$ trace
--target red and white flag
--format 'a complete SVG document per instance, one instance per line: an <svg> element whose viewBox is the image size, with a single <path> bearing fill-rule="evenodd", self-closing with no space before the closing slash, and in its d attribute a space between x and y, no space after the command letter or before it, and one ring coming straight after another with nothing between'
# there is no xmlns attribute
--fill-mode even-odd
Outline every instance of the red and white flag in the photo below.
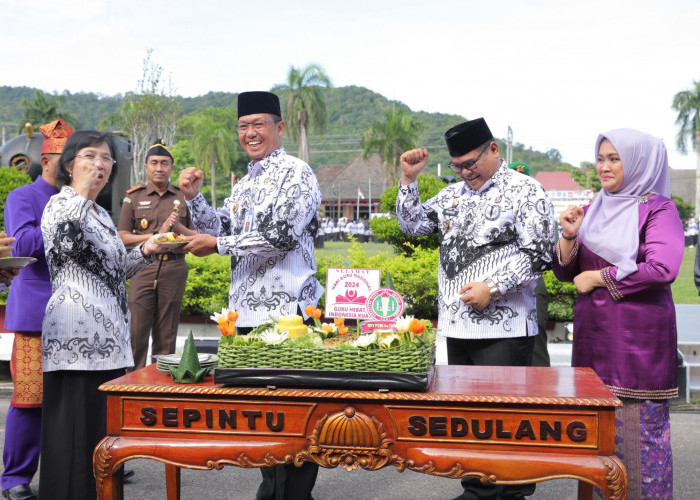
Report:
<svg viewBox="0 0 700 500"><path fill-rule="evenodd" d="M360 188L358 186L358 197L362 199L365 199L365 197L362 192Z"/></svg>
<svg viewBox="0 0 700 500"><path fill-rule="evenodd" d="M236 177L235 173L232 173L231 176L231 187L234 187L236 183Z"/></svg>

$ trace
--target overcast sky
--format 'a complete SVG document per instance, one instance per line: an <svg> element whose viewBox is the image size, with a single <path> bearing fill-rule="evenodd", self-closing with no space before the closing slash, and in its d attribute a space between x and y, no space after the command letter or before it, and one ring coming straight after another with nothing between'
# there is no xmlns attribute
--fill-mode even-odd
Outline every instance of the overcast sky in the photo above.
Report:
<svg viewBox="0 0 700 500"><path fill-rule="evenodd" d="M635 127L665 140L672 168L695 168L695 154L681 155L675 150L676 115L670 106L674 95L700 79L700 0L657 0L564 2L551 0L431 1L394 0L294 1L65 0L50 2L35 0L0 0L0 85L29 86L48 91L93 92L109 95L136 90L147 48L153 49L152 60L164 68L179 95L194 96L216 91L266 90L284 81L290 65L300 67L313 62L322 65L336 86L359 85L406 104L413 110L459 114L469 118L485 117L495 136L505 138L510 125L516 141L542 151L556 147L571 164L594 160L593 146L598 133L617 127Z"/></svg>

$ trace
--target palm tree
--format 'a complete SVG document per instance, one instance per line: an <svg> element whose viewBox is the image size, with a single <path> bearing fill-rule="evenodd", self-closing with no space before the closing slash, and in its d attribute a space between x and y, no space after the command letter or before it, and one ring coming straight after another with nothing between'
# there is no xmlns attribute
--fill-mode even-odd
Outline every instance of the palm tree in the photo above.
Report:
<svg viewBox="0 0 700 500"><path fill-rule="evenodd" d="M681 152L687 153L686 140L689 136L692 147L696 152L696 181L695 204L695 216L700 217L700 81L693 82L693 89L678 92L673 99L672 108L678 112L676 123L679 127L679 131L677 137L677 146Z"/></svg>
<svg viewBox="0 0 700 500"><path fill-rule="evenodd" d="M375 121L362 137L361 144L363 151L362 155L365 159L375 152L380 154L385 166L388 182L393 183L399 178L400 172L399 157L405 151L417 147L419 137L424 128L423 124L413 119L406 108L397 109L394 103L391 109L384 112L384 121Z"/></svg>
<svg viewBox="0 0 700 500"><path fill-rule="evenodd" d="M287 125L294 141L298 141L298 157L308 164L310 155L309 148L308 135L309 129L313 128L315 132L322 133L325 129L327 121L327 113L323 93L323 87L330 88L332 84L321 65L311 64L302 69L291 67L288 75L286 84L278 85L273 88L271 92L286 94L286 105Z"/></svg>
<svg viewBox="0 0 700 500"><path fill-rule="evenodd" d="M191 142L192 154L197 165L203 169L209 166L211 179L211 206L216 208L216 188L215 181L217 164L230 167L237 157L236 142L234 138L236 134L234 119L235 113L229 108L217 108L209 107L191 116L192 133Z"/></svg>
<svg viewBox="0 0 700 500"><path fill-rule="evenodd" d="M76 129L79 128L79 124L72 114L63 109L64 96L48 96L40 90L36 90L33 98L23 98L19 104L25 108L23 120L19 127L19 133L23 132L26 123L30 123L35 126L50 122L57 119L59 116Z"/></svg>

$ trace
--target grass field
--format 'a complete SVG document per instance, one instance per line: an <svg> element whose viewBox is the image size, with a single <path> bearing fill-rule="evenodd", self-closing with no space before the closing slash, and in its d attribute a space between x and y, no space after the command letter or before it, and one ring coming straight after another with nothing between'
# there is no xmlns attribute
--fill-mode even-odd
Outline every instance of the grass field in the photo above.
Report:
<svg viewBox="0 0 700 500"><path fill-rule="evenodd" d="M673 297L676 304L700 304L700 297L694 283L694 270L695 248L686 248L682 264L678 276L672 286Z"/></svg>
<svg viewBox="0 0 700 500"><path fill-rule="evenodd" d="M347 256L351 243L349 242L332 241L324 243L324 249L315 249L316 256L321 256L342 255ZM368 256L373 256L382 252L386 252L390 255L393 255L393 247L385 243L373 243L369 242L362 244L364 249Z"/></svg>
<svg viewBox="0 0 700 500"><path fill-rule="evenodd" d="M694 269L695 248L686 248L683 260L679 274L672 286L673 297L676 304L700 304L700 297L694 283L694 277L693 273ZM336 242L325 242L325 249L316 249L316 256L331 255L346 255L351 244L348 242ZM394 251L390 245L381 243L364 243L363 246L369 256L375 255L381 252L386 252L392 255Z"/></svg>

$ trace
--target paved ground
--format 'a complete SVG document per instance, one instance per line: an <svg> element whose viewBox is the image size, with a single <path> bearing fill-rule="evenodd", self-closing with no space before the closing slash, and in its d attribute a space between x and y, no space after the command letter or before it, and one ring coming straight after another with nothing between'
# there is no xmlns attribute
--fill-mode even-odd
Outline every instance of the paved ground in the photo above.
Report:
<svg viewBox="0 0 700 500"><path fill-rule="evenodd" d="M313 494L317 500L354 498L361 500L452 499L460 492L459 481L429 476L409 471L401 474L391 467L369 473L361 469L350 472L340 469L321 469ZM679 500L693 500L699 497L700 484L700 405L675 407L671 417L674 458L674 499ZM204 471L182 470L182 500L197 499L253 499L259 482L260 475L258 470L227 467L219 471ZM162 464L148 460L131 460L126 467L135 469L136 474L132 482L125 487L125 499L156 500L165 499L164 468ZM576 481L561 479L540 483L532 499L551 500L567 500L576 498ZM700 306L678 307L679 338L700 343L700 333L696 333L695 327L700 316ZM0 442L4 442L5 431L4 425L11 387L7 368L8 362L0 363ZM550 344L550 353L554 365L570 365L570 344ZM445 362L444 345L438 345L438 362ZM218 333L203 330L197 334L207 337L218 337ZM38 476L32 485L38 489Z"/></svg>
<svg viewBox="0 0 700 500"><path fill-rule="evenodd" d="M340 469L321 469L314 492L314 497L318 500L345 499L349 497L364 500L450 499L460 493L459 481L429 476L409 471L400 474L392 467L372 472L357 470L350 472ZM674 410L671 417L675 472L674 499L679 500L696 499L700 490L700 456L698 452L700 440L700 409L688 407ZM260 477L258 470L227 467L221 470L207 471L182 470L182 496L183 500L234 499L253 499ZM140 459L129 461L127 467L134 469L136 473L132 482L125 487L125 499L160 500L165 498L164 465L153 461ZM576 499L576 484L573 480L560 480L539 483L533 499L552 500ZM0 441L4 442L5 431L4 425L9 399L7 384L0 384ZM33 487L38 488L38 476L33 483Z"/></svg>

